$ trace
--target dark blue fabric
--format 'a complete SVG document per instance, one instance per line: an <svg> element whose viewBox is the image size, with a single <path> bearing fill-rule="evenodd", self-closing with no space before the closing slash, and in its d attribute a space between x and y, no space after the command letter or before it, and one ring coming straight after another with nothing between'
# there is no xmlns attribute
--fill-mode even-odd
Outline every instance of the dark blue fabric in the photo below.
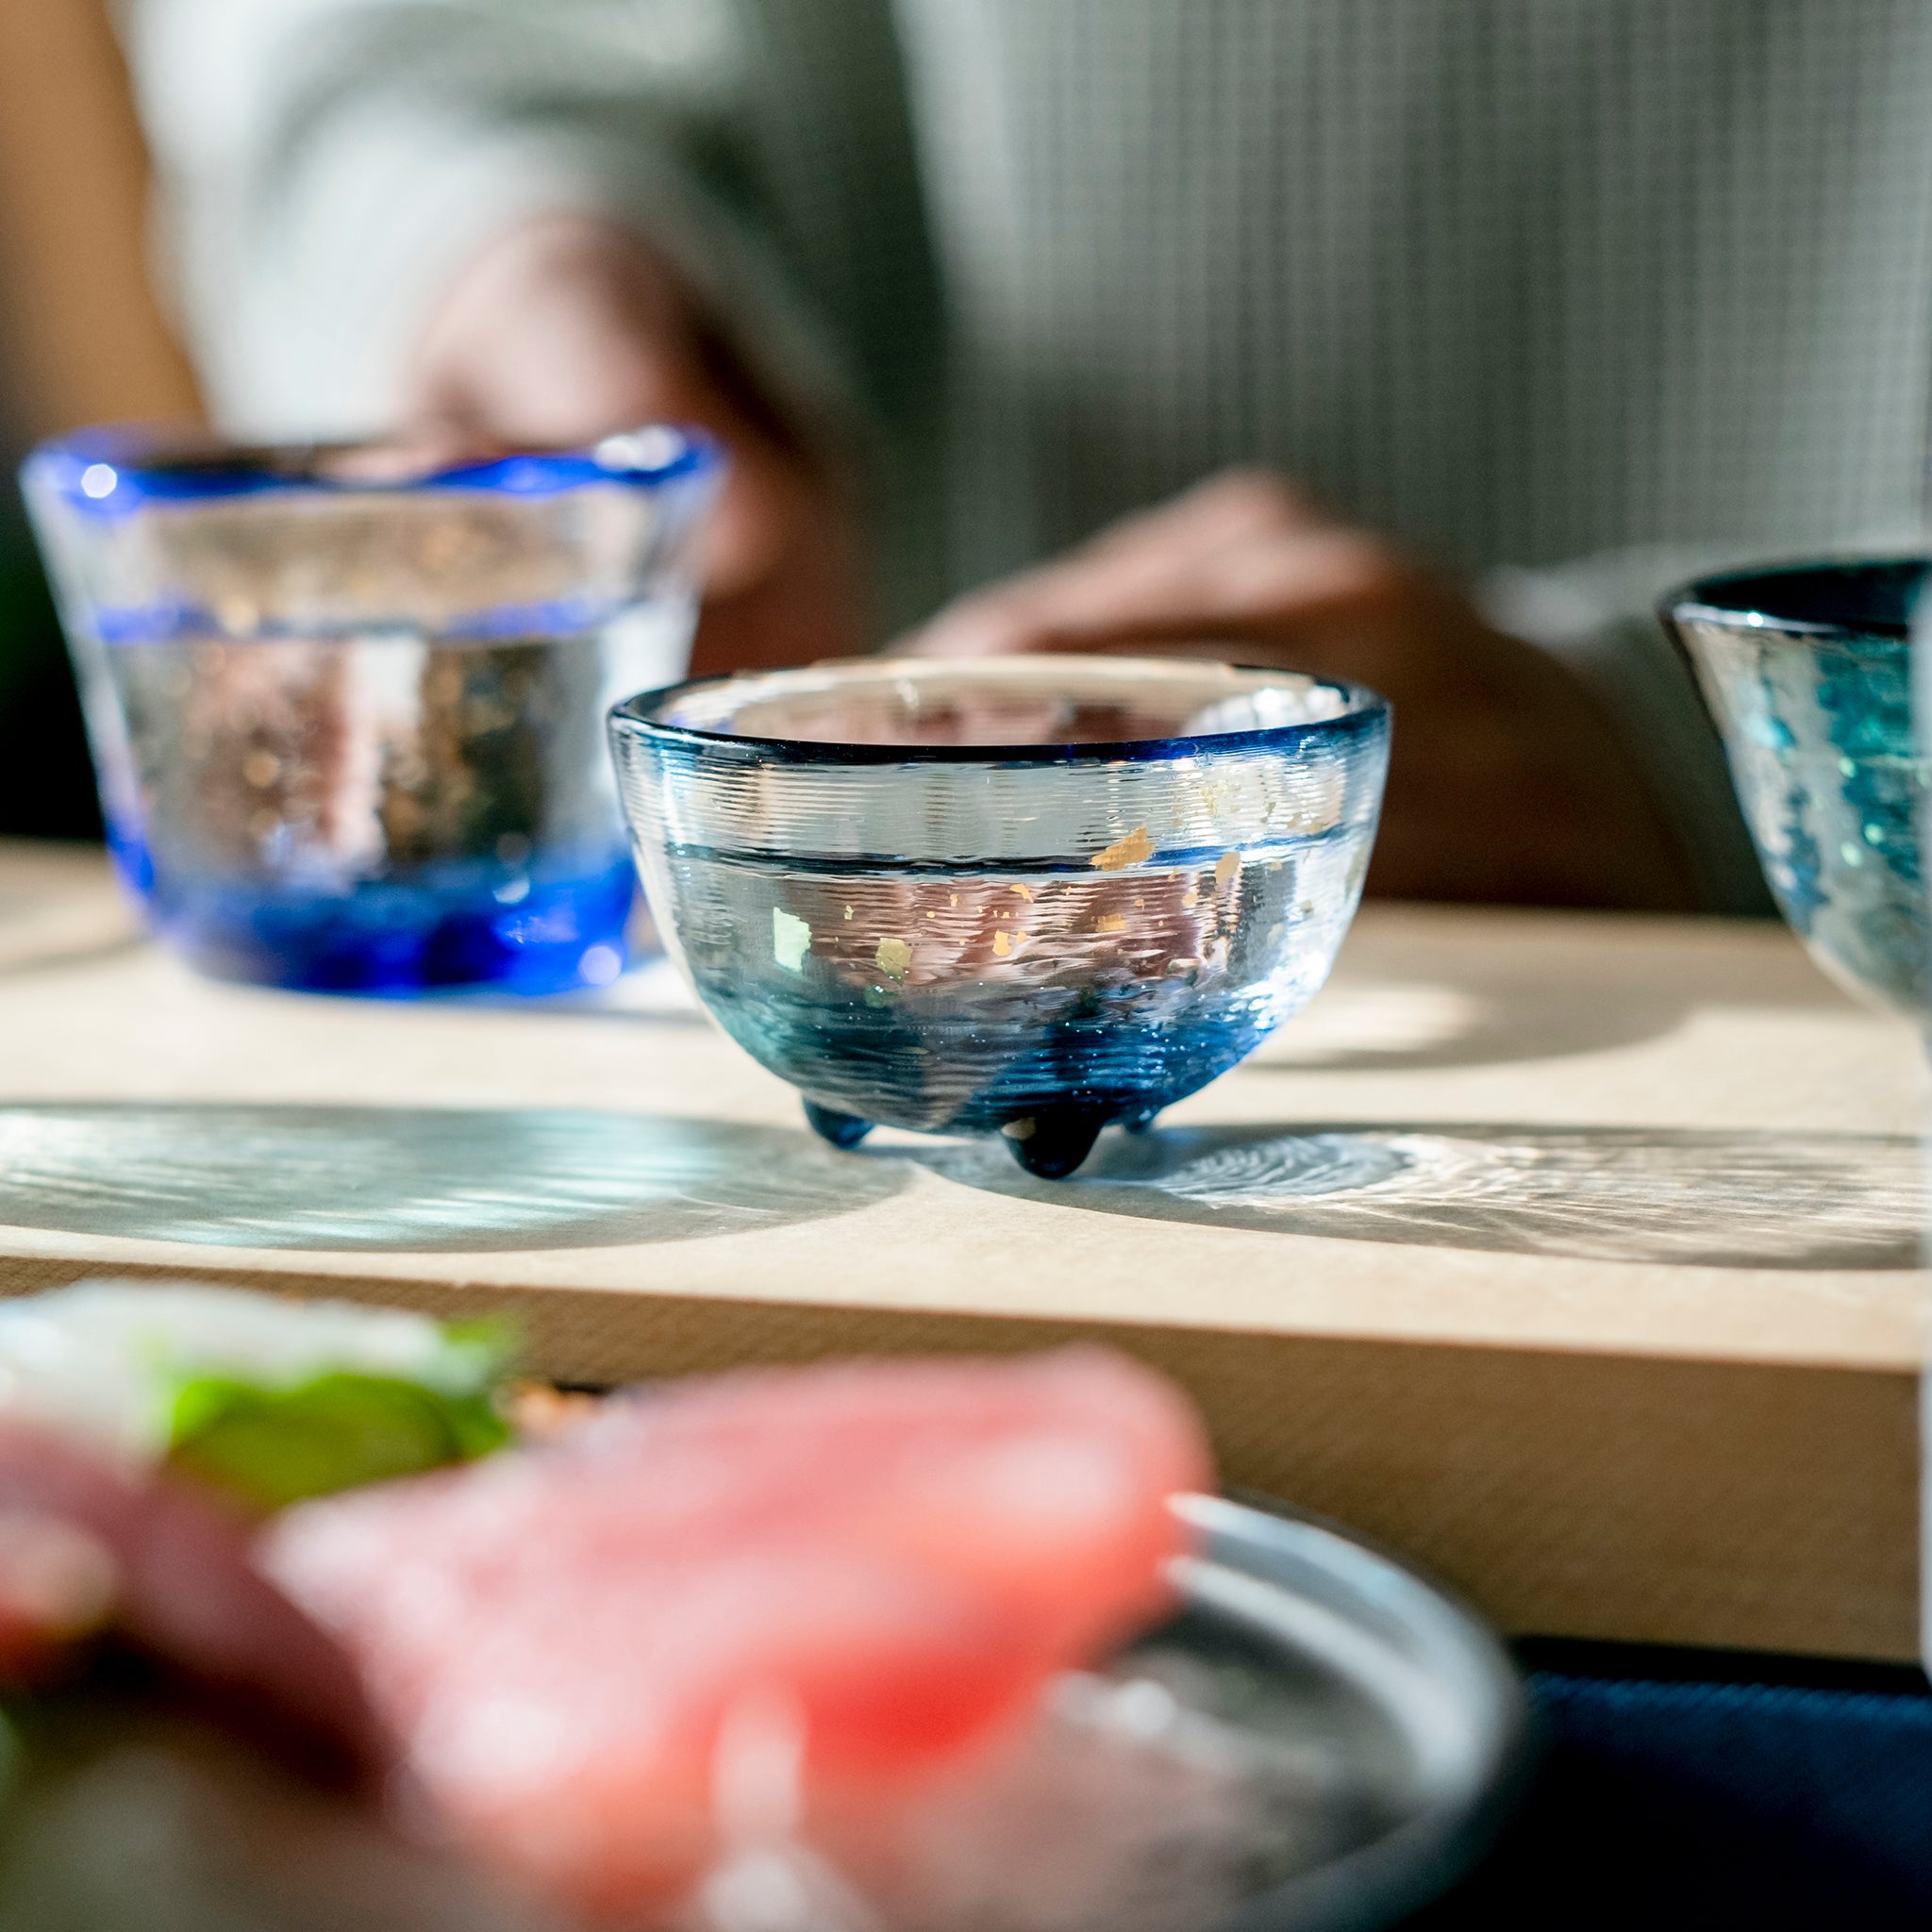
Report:
<svg viewBox="0 0 1932 1932"><path fill-rule="evenodd" d="M1846 1688L1765 1680L1704 1681L1589 1674L1544 1669L1530 1675L1545 1751L1522 1808L1484 1865L1450 1896L1407 1923L1412 1932L1518 1927L1715 1932L1733 1925L1766 1932L1883 1932L1897 1927L1932 1928L1932 1698L1922 1690Z"/></svg>

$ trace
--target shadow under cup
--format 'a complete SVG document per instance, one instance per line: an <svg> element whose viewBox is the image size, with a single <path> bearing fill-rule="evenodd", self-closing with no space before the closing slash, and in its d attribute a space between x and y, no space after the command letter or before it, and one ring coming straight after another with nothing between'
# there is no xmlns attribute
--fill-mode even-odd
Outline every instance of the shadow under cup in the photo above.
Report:
<svg viewBox="0 0 1932 1932"><path fill-rule="evenodd" d="M1932 963L1921 870L1920 819L1929 770L1913 720L1910 635L1914 611L1929 573L1924 558L1907 558L1824 562L1725 574L1693 582L1665 601L1664 616L1689 657L1723 739L1735 789L1768 882L1784 915L1821 968L1868 1004L1918 1018L1932 1007Z"/></svg>
<svg viewBox="0 0 1932 1932"><path fill-rule="evenodd" d="M405 995L441 987L490 985L525 993L608 983L622 971L635 880L603 738L602 715L619 695L682 674L693 624L690 553L715 488L720 459L702 439L654 426L580 451L515 455L457 468L427 466L391 447L244 449L124 430L92 430L42 446L25 465L23 486L58 593L75 662L115 864L158 935L216 976L309 990Z"/></svg>

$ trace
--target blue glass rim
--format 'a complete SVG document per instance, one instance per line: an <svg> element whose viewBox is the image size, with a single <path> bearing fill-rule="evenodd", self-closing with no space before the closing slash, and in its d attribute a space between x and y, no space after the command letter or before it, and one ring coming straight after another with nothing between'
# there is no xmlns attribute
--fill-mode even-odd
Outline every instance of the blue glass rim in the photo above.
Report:
<svg viewBox="0 0 1932 1932"><path fill-rule="evenodd" d="M341 473L331 462L386 447L380 442L249 444L225 441L196 430L142 424L93 425L41 443L24 459L20 474L24 486L46 490L81 515L114 521L152 507L278 494L314 493L333 497L378 497L441 490L541 499L605 483L651 491L685 480L708 479L724 468L723 449L708 431L687 425L647 424L574 448L510 450L389 477Z"/></svg>
<svg viewBox="0 0 1932 1932"><path fill-rule="evenodd" d="M1308 739L1355 736L1388 724L1393 708L1377 691L1349 681L1228 660L1220 667L1273 680L1296 679L1341 694L1347 708L1328 717L1237 730L1153 739L1008 744L897 744L779 738L718 731L665 722L648 715L652 710L694 691L732 683L774 680L789 675L783 670L718 674L635 694L612 707L608 716L610 730L720 755L800 766L1008 765L1170 761L1222 752L1288 747ZM1100 664L1177 670L1188 668L1190 660L1141 657L1037 654L1023 658L846 658L795 668L802 674L851 668L879 671L897 665L926 673L984 671L990 683L1000 667L1021 661L1036 667L1057 664L1091 671Z"/></svg>
<svg viewBox="0 0 1932 1932"><path fill-rule="evenodd" d="M1906 642L1909 640L1914 606L1932 574L1932 559L1923 555L1890 555L1833 557L1735 568L1704 576L1671 591L1658 604L1659 614L1669 631L1689 621L1731 629L1761 629L1836 643Z"/></svg>

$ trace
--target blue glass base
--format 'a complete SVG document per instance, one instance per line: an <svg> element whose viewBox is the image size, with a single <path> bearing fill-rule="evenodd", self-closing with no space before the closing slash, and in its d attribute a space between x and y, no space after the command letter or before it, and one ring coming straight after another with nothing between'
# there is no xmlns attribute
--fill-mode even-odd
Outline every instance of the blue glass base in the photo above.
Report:
<svg viewBox="0 0 1932 1932"><path fill-rule="evenodd" d="M805 1092L809 1124L836 1145L853 1145L874 1121L941 1133L1006 1131L1023 1166L1057 1176L1077 1166L1104 1124L1146 1125L1162 1108L1204 1087L1245 1058L1273 1029L1279 1010L1264 994L1231 995L1219 1012L1192 1001L1185 1017L1156 1019L1135 1010L1151 1003L1141 988L1082 1000L1074 1015L1043 1022L1033 1012L963 1023L903 1015L856 1001L841 1008L808 997L788 1001L760 987L751 999L708 974L699 981L702 997L732 1037L759 1061ZM924 1090L907 1087L908 1067L927 1070Z"/></svg>
<svg viewBox="0 0 1932 1932"><path fill-rule="evenodd" d="M446 861L339 891L308 890L235 876L184 875L155 864L146 847L117 839L111 845L121 876L144 905L152 928L200 971L220 978L302 991L404 997L435 990L486 987L532 995L610 984L625 965L625 932L636 887L627 851L594 866L518 868L479 860Z"/></svg>

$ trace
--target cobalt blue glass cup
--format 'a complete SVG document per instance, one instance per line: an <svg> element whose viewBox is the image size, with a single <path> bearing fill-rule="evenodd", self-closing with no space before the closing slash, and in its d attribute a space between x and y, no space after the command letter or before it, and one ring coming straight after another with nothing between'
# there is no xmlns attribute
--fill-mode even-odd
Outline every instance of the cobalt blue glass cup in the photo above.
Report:
<svg viewBox="0 0 1932 1932"><path fill-rule="evenodd" d="M615 708L610 728L621 790L654 920L696 992L739 1045L802 1092L811 1125L838 1145L852 1145L875 1123L924 1132L1004 1132L1024 1167L1051 1177L1073 1172L1109 1122L1137 1127L1235 1065L1310 997L1325 978L1359 898L1379 810L1388 757L1389 708L1373 691L1296 674L1160 659L1027 657L961 661L873 659L705 680L641 695Z"/></svg>
<svg viewBox="0 0 1932 1932"><path fill-rule="evenodd" d="M451 469L379 446L241 449L134 429L95 429L42 445L25 463L22 483L57 592L79 683L114 863L158 934L202 971L223 977L307 990L403 996L457 986L535 993L610 982L623 967L635 880L603 740L603 715L625 691L684 673L693 621L691 550L717 485L722 459L703 438L654 425L579 451L517 454Z"/></svg>
<svg viewBox="0 0 1932 1932"><path fill-rule="evenodd" d="M1770 887L1785 917L1824 972L1870 1005L1919 1017L1932 1005L1932 963L1921 874L1919 820L1929 769L1912 721L1911 624L1928 567L1922 558L1823 562L1739 572L1703 578L1669 597L1663 611L1693 667L1722 738L1735 788Z"/></svg>

